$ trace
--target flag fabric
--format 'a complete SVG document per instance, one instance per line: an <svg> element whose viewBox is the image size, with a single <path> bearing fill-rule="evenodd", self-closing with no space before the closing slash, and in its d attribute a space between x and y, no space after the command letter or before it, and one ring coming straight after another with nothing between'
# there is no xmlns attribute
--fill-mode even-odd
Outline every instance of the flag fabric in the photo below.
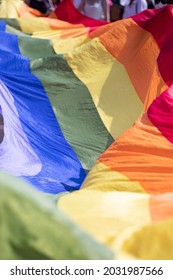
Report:
<svg viewBox="0 0 173 280"><path fill-rule="evenodd" d="M48 17L30 8L20 0L1 1L0 12L0 31L1 35L0 48L0 70L1 76L0 93L0 104L4 125L2 142L0 146L0 169L26 181L40 191L51 194L63 193L58 202L58 207L76 226L81 228L99 243L113 251L115 259L173 259L171 248L173 241L171 233L173 212L172 201L173 178L172 95L172 40L171 33L173 21L172 4L159 9L147 10L130 18L111 23L89 19L80 14L73 6L71 0L64 0ZM51 258L62 258L55 255ZM72 13L65 13L66 9Z"/></svg>
<svg viewBox="0 0 173 280"><path fill-rule="evenodd" d="M80 187L88 171L94 163L96 159L109 145L114 140L105 127L92 100L91 96L85 85L75 76L66 59L63 55L56 55L53 40L45 40L36 38L35 29L41 26L38 37L48 32L53 36L57 37L54 30L49 26L54 25L55 30L61 33L63 28L63 22L54 19L36 18L28 18L24 17L22 18L1 20L1 100L2 113L4 121L4 139L1 145L1 170L7 171L14 175L24 178L39 189L46 192L55 194L64 191L71 191ZM15 3L22 2L20 1L11 1L7 7ZM85 35L86 28L82 26L82 31ZM71 28L66 28L69 24L64 23L65 29L68 30ZM33 32L33 37L27 34ZM95 134L93 139L92 140L91 134ZM30 23L28 26L28 19Z"/></svg>
<svg viewBox="0 0 173 280"><path fill-rule="evenodd" d="M42 194L33 189L25 183L17 179L6 174L0 173L0 212L1 216L0 221L1 236L0 245L0 259L3 260L59 260L66 260L111 259L113 255L110 249L96 241L72 222L60 211Z"/></svg>
<svg viewBox="0 0 173 280"><path fill-rule="evenodd" d="M171 247L173 243L172 234L172 219L173 211L172 202L173 180L173 170L172 157L173 153L172 138L172 103L173 98L171 70L172 40L169 36L172 25L172 6L168 6L163 9L147 11L128 19L118 22L107 32L102 33L99 39L105 47L117 60L116 70L120 64L124 66L128 74L136 92L143 104L143 113L135 120L134 125L118 136L117 140L100 156L86 178L81 189L62 198L59 203L59 207L98 240L111 248L119 259L173 259ZM128 102L127 96L123 96L124 103L119 108L127 118L130 108L136 108L137 104ZM118 112L115 101L114 108L117 114ZM119 93L115 90L116 101ZM115 118L116 126L119 119ZM131 92L128 86L128 96ZM160 19L165 18L164 24ZM99 29L95 32L99 34Z"/></svg>

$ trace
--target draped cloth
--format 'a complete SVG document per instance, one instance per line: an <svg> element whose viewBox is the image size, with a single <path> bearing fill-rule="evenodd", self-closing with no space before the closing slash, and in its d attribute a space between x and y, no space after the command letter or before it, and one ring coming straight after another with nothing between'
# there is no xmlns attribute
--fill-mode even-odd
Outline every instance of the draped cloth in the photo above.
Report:
<svg viewBox="0 0 173 280"><path fill-rule="evenodd" d="M104 22L88 19L76 11L70 0L64 0L56 10L47 17L30 8L20 0L2 1L0 8L0 31L1 35L0 48L0 103L3 120L3 135L0 147L0 169L25 182L36 197L41 191L44 196L61 194L57 202L57 210L70 219L73 225L84 232L83 241L89 235L100 247L105 246L99 258L130 259L172 259L173 255L170 249L173 244L172 232L173 214L172 198L173 194L173 155L172 108L173 104L172 73L172 44L173 6L169 5L159 9L147 10L135 16L108 24ZM73 7L74 14L63 13L63 7ZM19 211L16 215L16 232L21 220ZM16 184L13 201L19 198ZM16 258L16 254L6 254L5 258ZM62 258L62 255L51 255L50 258ZM98 258L92 255L85 255L86 258ZM78 255L68 255L75 260ZM7 222L7 232L10 232L10 226ZM20 253L17 258L25 258ZM30 231L26 224L25 232ZM30 256L35 253L33 247ZM5 198L5 203L12 203ZM7 249L10 246L7 238ZM8 212L10 220L12 212ZM11 186L7 191L11 193ZM30 213L30 220L34 219ZM56 236L52 239L56 243ZM77 258L84 258L82 254Z"/></svg>

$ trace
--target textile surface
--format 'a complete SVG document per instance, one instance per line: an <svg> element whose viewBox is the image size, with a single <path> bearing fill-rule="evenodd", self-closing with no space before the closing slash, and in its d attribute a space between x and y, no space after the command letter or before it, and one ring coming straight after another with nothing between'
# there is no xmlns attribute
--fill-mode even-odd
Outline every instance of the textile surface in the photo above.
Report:
<svg viewBox="0 0 173 280"><path fill-rule="evenodd" d="M82 15L75 9L70 0L63 0L56 10L48 16L30 8L20 0L3 0L0 6L0 103L1 121L0 170L9 174L4 185L4 174L0 180L2 192L0 225L5 224L6 231L3 236L4 244L0 257L10 259L40 258L57 259L99 259L173 259L172 245L173 203L173 132L172 127L173 115L172 38L173 8L170 4L160 9L147 10L133 17L111 23L93 20ZM62 215L61 222L52 220L52 214L46 212L46 222L41 218L37 228L30 227L34 220L34 215L41 215L45 213L36 198L44 200L54 208L55 204L48 199L49 195L57 201L56 211ZM78 252L74 250L77 238L75 228L79 231L81 240ZM86 239L98 249L93 254L92 250L86 251ZM58 253L54 251L53 244L58 245L64 234L62 249ZM16 239L10 235L13 220ZM25 239L22 246L21 239L21 232L25 232ZM23 252L28 245L30 249L28 256ZM38 242L30 243L32 234ZM52 233L51 242L47 242L47 237ZM26 198L28 190L33 194ZM71 12L65 13L66 8ZM70 242L65 243L66 237ZM70 224L66 225L66 218Z"/></svg>

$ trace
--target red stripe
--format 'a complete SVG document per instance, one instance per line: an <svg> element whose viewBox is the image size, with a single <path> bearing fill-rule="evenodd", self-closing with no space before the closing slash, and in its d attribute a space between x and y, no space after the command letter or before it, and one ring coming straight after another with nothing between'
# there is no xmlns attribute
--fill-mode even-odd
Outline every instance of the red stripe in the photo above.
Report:
<svg viewBox="0 0 173 280"><path fill-rule="evenodd" d="M54 12L56 15L58 19L69 22L69 23L78 24L82 24L87 27L90 27L90 32L94 31L97 28L106 24L108 24L108 22L100 20L96 20L83 15L75 8L73 4L73 0L64 0L58 5L57 9Z"/></svg>
<svg viewBox="0 0 173 280"><path fill-rule="evenodd" d="M139 14L134 16L133 19L136 23L144 29L152 34L156 41L160 49L160 53L157 60L158 64L158 68L164 80L167 85L171 85L173 82L173 73L172 69L173 53L173 38L172 34L173 30L173 6L171 5L167 5L161 9L147 10Z"/></svg>
<svg viewBox="0 0 173 280"><path fill-rule="evenodd" d="M164 92L158 97L156 98L150 106L148 110L148 116L150 120L160 131L172 144L173 142L173 95L173 86L172 86Z"/></svg>

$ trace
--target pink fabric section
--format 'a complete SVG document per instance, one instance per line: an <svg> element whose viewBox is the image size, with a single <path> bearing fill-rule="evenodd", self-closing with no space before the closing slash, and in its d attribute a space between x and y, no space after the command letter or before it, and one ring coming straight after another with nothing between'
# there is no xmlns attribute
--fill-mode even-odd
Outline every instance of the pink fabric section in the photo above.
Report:
<svg viewBox="0 0 173 280"><path fill-rule="evenodd" d="M172 143L173 143L173 96L173 86L170 87L170 88L163 92L160 96L155 99L151 105L148 110L148 116L150 120L159 130L167 139L169 141Z"/></svg>

